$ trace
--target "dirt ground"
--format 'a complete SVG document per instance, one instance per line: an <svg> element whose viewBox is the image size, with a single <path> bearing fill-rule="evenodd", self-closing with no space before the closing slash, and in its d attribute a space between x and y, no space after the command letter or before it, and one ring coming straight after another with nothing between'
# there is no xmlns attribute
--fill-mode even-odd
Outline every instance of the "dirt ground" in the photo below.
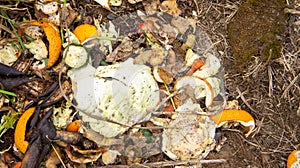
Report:
<svg viewBox="0 0 300 168"><path fill-rule="evenodd" d="M246 138L239 127L228 129L225 128L218 130L219 141L225 140L220 150L211 152L206 159L226 159L225 163L216 164L214 163L204 164L203 167L247 167L252 168L259 167L286 167L286 159L290 152L300 148L299 144L300 136L299 122L300 116L300 59L299 61L300 49L299 41L300 35L300 1L296 0L286 0L286 8L295 10L286 13L285 32L282 37L279 37L283 43L279 58L263 61L259 55L255 55L243 66L236 65L228 35L228 26L245 0L179 0L177 3L182 11L181 17L192 18L197 21L197 25L209 34L216 49L219 53L225 69L226 89L226 95L229 100L238 100L241 109L248 111L255 118L257 129L254 136ZM99 7L95 8L96 3L89 0L81 0L79 4L86 4L85 7L93 9L87 12L87 16L94 17L99 14L103 15L103 20L110 16L111 13ZM143 4L130 5L125 1L121 7L112 7L112 11L115 11L119 15L135 11L139 9L143 10ZM20 2L20 6L28 9L34 18L33 10L31 6L32 2ZM7 148L11 143L8 133L1 139L9 143L8 145L2 144L1 149ZM14 16L23 16L16 14L21 11L14 9L8 11L12 12Z"/></svg>

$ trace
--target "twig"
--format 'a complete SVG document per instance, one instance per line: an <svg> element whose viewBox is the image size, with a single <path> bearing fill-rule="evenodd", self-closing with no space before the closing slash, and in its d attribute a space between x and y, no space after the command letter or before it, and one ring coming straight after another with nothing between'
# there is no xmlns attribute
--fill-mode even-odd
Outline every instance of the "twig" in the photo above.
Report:
<svg viewBox="0 0 300 168"><path fill-rule="evenodd" d="M142 165L144 165L152 167L159 167L174 166L187 165L204 164L209 164L220 163L224 163L227 161L224 159L214 159L210 160L196 160L180 161L177 162L173 161L165 161L161 162L147 163Z"/></svg>
<svg viewBox="0 0 300 168"><path fill-rule="evenodd" d="M293 86L298 79L300 75L299 73L292 81L284 91L281 97L281 98L285 97L290 88Z"/></svg>
<svg viewBox="0 0 300 168"><path fill-rule="evenodd" d="M0 29L2 29L11 34L11 36L15 36L14 32L13 32L8 28L5 26L1 24L0 25Z"/></svg>
<svg viewBox="0 0 300 168"><path fill-rule="evenodd" d="M284 11L284 13L287 13L296 15L300 15L300 11L293 9L285 8Z"/></svg>
<svg viewBox="0 0 300 168"><path fill-rule="evenodd" d="M297 116L300 116L300 102L299 100L298 110L297 108L297 114L296 112Z"/></svg>
<svg viewBox="0 0 300 168"><path fill-rule="evenodd" d="M256 110L252 108L243 95L238 87L236 87L236 89L243 102L244 102L249 109L256 113L258 112Z"/></svg>
<svg viewBox="0 0 300 168"><path fill-rule="evenodd" d="M269 91L268 95L270 98L273 94L273 82L272 69L270 65L268 66L268 70L269 84Z"/></svg>
<svg viewBox="0 0 300 168"><path fill-rule="evenodd" d="M201 14L200 13L198 2L197 0L194 0L194 2L196 6L197 11L197 15Z"/></svg>
<svg viewBox="0 0 300 168"><path fill-rule="evenodd" d="M63 161L57 150L55 148L51 142L51 145L54 151L61 163L64 168L66 168L66 166Z"/></svg>

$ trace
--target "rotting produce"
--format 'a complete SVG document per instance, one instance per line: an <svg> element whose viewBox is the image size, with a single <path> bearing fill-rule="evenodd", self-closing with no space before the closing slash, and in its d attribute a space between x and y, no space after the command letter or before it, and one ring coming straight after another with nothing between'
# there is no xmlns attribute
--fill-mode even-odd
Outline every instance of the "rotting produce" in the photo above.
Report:
<svg viewBox="0 0 300 168"><path fill-rule="evenodd" d="M151 122L162 127L162 143L161 150L172 159L188 160L195 158L204 158L215 146L215 129L230 120L239 122L248 128L248 135L253 131L255 125L252 117L246 111L233 110L236 114L232 118L225 115L232 115L226 111L223 116L223 111L226 102L224 92L223 69L217 53L214 49L212 43L206 33L193 24L178 16L174 16L164 13L157 13L148 16L139 12L110 21L104 27L98 26L98 36L89 38L82 42L82 47L88 53L89 57L81 67L71 69L68 73L72 81L72 85L77 108L86 126L108 138L119 138L125 135L133 135L138 128L146 129L139 124L146 122ZM103 66L94 66L93 61L100 59L108 64ZM171 105L171 111L163 110ZM113 51L111 47L117 45ZM138 157L136 150L134 156Z"/></svg>

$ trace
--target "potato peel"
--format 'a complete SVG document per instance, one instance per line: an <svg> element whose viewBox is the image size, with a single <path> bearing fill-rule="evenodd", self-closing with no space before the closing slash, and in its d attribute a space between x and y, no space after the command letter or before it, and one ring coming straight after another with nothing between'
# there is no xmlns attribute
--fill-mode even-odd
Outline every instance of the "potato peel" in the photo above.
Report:
<svg viewBox="0 0 300 168"><path fill-rule="evenodd" d="M26 128L27 122L32 115L34 113L35 109L34 107L27 109L22 115L18 121L15 130L14 137L14 141L17 148L23 153L25 153L27 149L29 143L26 140L25 142L25 138Z"/></svg>
<svg viewBox="0 0 300 168"><path fill-rule="evenodd" d="M44 21L31 21L33 22L29 22L33 25L42 27L44 31L46 36L49 43L49 56L47 68L51 68L56 62L58 59L61 52L62 41L61 40L58 28L52 24L48 22Z"/></svg>

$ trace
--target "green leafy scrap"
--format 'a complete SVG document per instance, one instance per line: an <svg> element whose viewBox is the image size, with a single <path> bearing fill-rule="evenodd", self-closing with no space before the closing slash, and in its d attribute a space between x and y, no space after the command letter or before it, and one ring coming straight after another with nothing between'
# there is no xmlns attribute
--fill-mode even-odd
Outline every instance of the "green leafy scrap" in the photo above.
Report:
<svg viewBox="0 0 300 168"><path fill-rule="evenodd" d="M150 143L152 139L152 135L153 135L151 131L147 129L143 130L142 131L143 136L146 138L146 143Z"/></svg>
<svg viewBox="0 0 300 168"><path fill-rule="evenodd" d="M7 132L7 130L11 128L13 129L14 127L15 122L18 120L18 113L12 112L14 113L10 112L9 113L3 116L2 115L0 126L0 138L1 138L3 134ZM3 142L1 139L0 142L2 142L3 144Z"/></svg>

